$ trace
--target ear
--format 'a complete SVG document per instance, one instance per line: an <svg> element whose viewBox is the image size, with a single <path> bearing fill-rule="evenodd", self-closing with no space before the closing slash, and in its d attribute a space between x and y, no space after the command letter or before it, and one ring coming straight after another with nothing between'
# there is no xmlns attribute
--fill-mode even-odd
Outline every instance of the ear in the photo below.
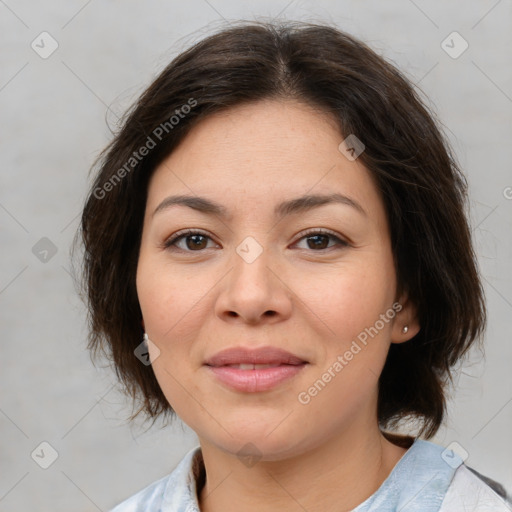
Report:
<svg viewBox="0 0 512 512"><path fill-rule="evenodd" d="M419 333L421 327L419 324L416 306L409 300L407 294L404 293L396 302L401 305L401 308L394 319L391 335L391 343L402 343L408 341Z"/></svg>
<svg viewBox="0 0 512 512"><path fill-rule="evenodd" d="M145 326L144 321L142 318L141 322L143 330L145 331Z"/></svg>

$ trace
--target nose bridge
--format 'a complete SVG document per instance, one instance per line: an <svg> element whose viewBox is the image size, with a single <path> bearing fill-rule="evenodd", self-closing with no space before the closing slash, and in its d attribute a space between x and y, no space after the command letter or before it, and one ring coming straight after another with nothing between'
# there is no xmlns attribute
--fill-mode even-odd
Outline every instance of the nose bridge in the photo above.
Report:
<svg viewBox="0 0 512 512"><path fill-rule="evenodd" d="M272 262L272 253L252 236L247 236L235 249L231 259L231 271L223 288L217 304L217 313L222 316L238 316L252 322L258 321L269 312L286 316L290 310L289 301L283 285L276 276L277 272Z"/></svg>
<svg viewBox="0 0 512 512"><path fill-rule="evenodd" d="M258 290L261 294L267 292L272 280L269 275L271 272L270 268L272 264L269 257L270 254L268 246L264 248L263 240L261 244L254 236L247 236L238 245L235 249L235 253L232 259L234 267L231 278L231 286L242 286L246 293L254 293Z"/></svg>

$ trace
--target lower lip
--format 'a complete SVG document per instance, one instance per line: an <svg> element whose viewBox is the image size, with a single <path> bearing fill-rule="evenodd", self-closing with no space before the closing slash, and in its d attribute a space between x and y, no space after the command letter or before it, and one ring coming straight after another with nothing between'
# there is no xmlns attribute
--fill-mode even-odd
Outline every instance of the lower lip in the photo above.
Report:
<svg viewBox="0 0 512 512"><path fill-rule="evenodd" d="M290 379L299 373L306 365L306 363L298 365L282 365L275 367L262 369L248 370L243 370L227 366L215 367L207 366L219 380L238 391L247 392L259 392L269 390Z"/></svg>

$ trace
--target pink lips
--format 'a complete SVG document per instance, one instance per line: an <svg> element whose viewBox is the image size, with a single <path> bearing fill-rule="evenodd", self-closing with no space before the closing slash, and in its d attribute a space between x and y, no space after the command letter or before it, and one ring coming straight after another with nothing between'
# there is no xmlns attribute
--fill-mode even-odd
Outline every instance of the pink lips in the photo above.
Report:
<svg viewBox="0 0 512 512"><path fill-rule="evenodd" d="M252 350L241 347L237 347L219 352L205 362L206 367L222 382L230 387L243 392L257 392L269 390L299 373L307 365L306 361L286 351L272 347L264 347Z"/></svg>

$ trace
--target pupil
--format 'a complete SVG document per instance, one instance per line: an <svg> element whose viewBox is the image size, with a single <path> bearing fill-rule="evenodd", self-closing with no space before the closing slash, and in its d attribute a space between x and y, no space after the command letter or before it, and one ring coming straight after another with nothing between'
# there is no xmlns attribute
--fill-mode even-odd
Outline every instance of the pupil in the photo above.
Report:
<svg viewBox="0 0 512 512"><path fill-rule="evenodd" d="M202 245L204 242L205 237L202 235L193 235L188 237L188 240L192 239L194 240L193 245L193 247L188 246L190 247L188 248L203 248ZM202 239L204 240L197 240L199 239L203 238Z"/></svg>
<svg viewBox="0 0 512 512"><path fill-rule="evenodd" d="M314 247L317 248L322 248L320 249L326 248L326 247L325 243L322 244L321 240L319 243L319 238L322 238L324 242L326 241L327 237L326 235L313 235L309 237L308 236L308 240L316 239L316 241L314 243Z"/></svg>

